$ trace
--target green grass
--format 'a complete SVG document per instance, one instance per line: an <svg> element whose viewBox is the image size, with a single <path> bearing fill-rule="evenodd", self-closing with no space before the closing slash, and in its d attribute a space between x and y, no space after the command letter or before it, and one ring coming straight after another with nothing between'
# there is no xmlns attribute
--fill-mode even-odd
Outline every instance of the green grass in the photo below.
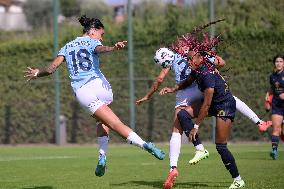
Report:
<svg viewBox="0 0 284 189"><path fill-rule="evenodd" d="M162 161L157 160L146 152L129 145L111 145L109 149L108 158L108 168L105 176L99 178L94 175L94 171L97 160L97 146L69 146L65 147L49 146L40 146L0 147L0 189L114 189L140 189L163 188L163 183L167 175L169 166L168 155L166 159ZM275 162L269 158L270 144L231 144L229 147L234 155L241 175L246 182L246 188L255 189L279 189L284 188L284 149L280 143L279 152L279 158ZM188 144L183 146L181 153L179 164L179 175L173 188L198 189L217 189L226 188L231 184L232 180L229 174L223 165L219 156L216 152L214 145L210 144L206 145L210 153L209 159L204 160L194 166L190 166L187 162L194 154L193 148ZM168 153L168 145L158 145L161 147Z"/></svg>

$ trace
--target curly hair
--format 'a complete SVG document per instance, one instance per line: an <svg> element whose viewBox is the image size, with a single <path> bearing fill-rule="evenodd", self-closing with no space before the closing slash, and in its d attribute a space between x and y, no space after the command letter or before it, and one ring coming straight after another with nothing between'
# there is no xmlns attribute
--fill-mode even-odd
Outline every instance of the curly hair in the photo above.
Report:
<svg viewBox="0 0 284 189"><path fill-rule="evenodd" d="M208 34L202 33L203 30L211 25L224 21L226 19L218 19L220 20L213 21L201 26L197 27L196 27L190 32L185 34L180 37L176 38L178 39L172 43L169 48L177 53L178 53L184 56L185 53L181 50L185 47L187 47L189 51L190 50L206 51L210 50L215 47L220 43L221 39L221 35L211 38L206 35ZM198 35L202 35L204 41L200 40L200 36Z"/></svg>
<svg viewBox="0 0 284 189"><path fill-rule="evenodd" d="M216 54L216 50L219 44L222 40L221 38L221 34L218 35L213 37L209 37L208 33L203 32L203 30L211 25L224 21L226 19L218 19L220 20L213 21L201 26L197 27L196 27L190 32L185 34L180 37L176 38L178 39L172 43L169 48L175 52L183 56L183 57L187 57L188 50L189 51L195 51L195 52L200 54L203 58L202 64L207 64L207 66L211 69L209 70L213 69L213 67L212 63L208 65L208 56L205 55L215 56Z"/></svg>

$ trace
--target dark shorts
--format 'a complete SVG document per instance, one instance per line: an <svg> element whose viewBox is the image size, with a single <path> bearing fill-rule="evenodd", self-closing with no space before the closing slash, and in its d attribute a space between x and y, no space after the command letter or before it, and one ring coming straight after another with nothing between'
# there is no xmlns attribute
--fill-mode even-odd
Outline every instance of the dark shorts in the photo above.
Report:
<svg viewBox="0 0 284 189"><path fill-rule="evenodd" d="M279 115L284 116L284 100L277 99L273 98L272 103L272 114L276 114Z"/></svg>
<svg viewBox="0 0 284 189"><path fill-rule="evenodd" d="M226 100L220 103L212 103L209 110L209 115L217 117L219 117L224 120L230 119L233 123L235 117L236 109L236 102L234 98L233 97L231 98Z"/></svg>

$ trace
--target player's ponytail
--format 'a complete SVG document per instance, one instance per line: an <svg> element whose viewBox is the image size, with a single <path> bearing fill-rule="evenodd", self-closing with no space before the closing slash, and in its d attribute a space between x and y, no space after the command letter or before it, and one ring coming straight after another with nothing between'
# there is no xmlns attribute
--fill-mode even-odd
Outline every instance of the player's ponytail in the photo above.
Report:
<svg viewBox="0 0 284 189"><path fill-rule="evenodd" d="M81 16L78 20L83 27L88 27L86 26L90 25L90 18L86 17L86 15L82 15L84 16Z"/></svg>
<svg viewBox="0 0 284 189"><path fill-rule="evenodd" d="M213 25L219 22L225 21L225 19L217 19L219 20L212 21L204 25L196 27L196 29L195 27L191 33L192 34L199 33L204 29L210 26L211 25Z"/></svg>
<svg viewBox="0 0 284 189"><path fill-rule="evenodd" d="M94 28L99 29L104 28L104 26L100 20L96 18L89 18L85 16L87 15L85 15L81 16L78 20L80 23L84 28L83 29L83 33L87 33L90 29Z"/></svg>

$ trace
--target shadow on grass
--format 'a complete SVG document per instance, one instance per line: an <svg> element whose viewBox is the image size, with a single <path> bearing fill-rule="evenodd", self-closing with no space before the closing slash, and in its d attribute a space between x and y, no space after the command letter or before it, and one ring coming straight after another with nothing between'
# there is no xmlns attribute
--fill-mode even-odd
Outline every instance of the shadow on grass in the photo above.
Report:
<svg viewBox="0 0 284 189"><path fill-rule="evenodd" d="M211 188L225 188L229 186L231 184L228 182L177 182L173 185L177 187L188 188L198 187ZM146 181L142 180L144 181L131 181L122 183L112 184L110 185L115 186L121 186L130 187L134 185L139 186L143 185L144 186L150 186L154 188L162 188L164 183L164 181Z"/></svg>
<svg viewBox="0 0 284 189"><path fill-rule="evenodd" d="M51 186L36 186L32 187L28 187L20 188L21 189L55 189Z"/></svg>

